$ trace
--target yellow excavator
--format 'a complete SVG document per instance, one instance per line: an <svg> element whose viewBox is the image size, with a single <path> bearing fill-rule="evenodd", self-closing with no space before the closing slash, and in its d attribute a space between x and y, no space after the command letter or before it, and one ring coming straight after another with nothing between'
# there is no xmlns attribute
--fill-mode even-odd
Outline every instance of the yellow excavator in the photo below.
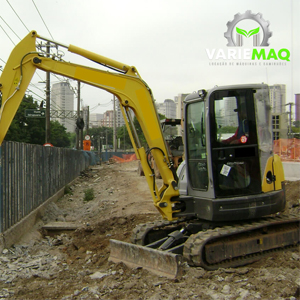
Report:
<svg viewBox="0 0 300 300"><path fill-rule="evenodd" d="M36 69L65 76L110 92L118 98L130 137L137 156L140 161L153 198L154 205L162 216L162 221L138 225L134 230L131 243L110 240L111 251L110 260L115 262L122 261L131 266L141 266L164 276L175 277L181 272L183 262L210 270L222 267L234 267L253 262L273 251L282 250L299 245L299 217L281 214L285 207L284 173L280 159L272 150L271 113L269 99L268 86L263 84L222 86L207 90L200 90L188 96L184 102L184 144L185 160L176 172L172 164L155 107L151 90L140 76L136 68L77 47L53 41L38 35L36 31L32 31L13 49L0 78L0 90L2 94L2 100L0 112L0 146L4 138ZM37 39L46 41L53 45L66 48L70 51L95 62L94 68L63 61L60 55L51 54L51 58L36 46ZM132 110L141 126L149 148L145 150L140 144L132 120L130 110ZM155 180L154 172L148 159L150 152L161 174L163 185L158 187ZM101 70L98 66L107 67Z"/></svg>

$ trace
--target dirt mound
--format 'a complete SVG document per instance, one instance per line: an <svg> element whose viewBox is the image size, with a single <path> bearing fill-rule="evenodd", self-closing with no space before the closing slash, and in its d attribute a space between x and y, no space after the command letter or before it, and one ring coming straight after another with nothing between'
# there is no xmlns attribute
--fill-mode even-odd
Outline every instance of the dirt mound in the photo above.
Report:
<svg viewBox="0 0 300 300"><path fill-rule="evenodd" d="M300 181L288 181L285 183L286 197L287 203L286 207L286 211L290 213L297 214L299 215L300 211Z"/></svg>
<svg viewBox="0 0 300 300"><path fill-rule="evenodd" d="M132 216L119 217L115 217L98 223L94 225L90 225L83 228L77 229L71 236L73 241L64 250L68 255L68 259L76 260L85 256L86 252L93 251L93 263L100 267L106 263L109 255L109 239L115 239L130 242L130 238L133 228L138 224L154 219L154 215L130 215Z"/></svg>

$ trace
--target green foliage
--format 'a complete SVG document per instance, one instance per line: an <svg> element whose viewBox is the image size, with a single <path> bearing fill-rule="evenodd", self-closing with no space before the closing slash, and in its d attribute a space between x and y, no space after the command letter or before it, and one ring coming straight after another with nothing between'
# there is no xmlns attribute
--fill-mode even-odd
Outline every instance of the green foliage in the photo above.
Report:
<svg viewBox="0 0 300 300"><path fill-rule="evenodd" d="M300 127L292 127L292 132L296 133L300 133Z"/></svg>
<svg viewBox="0 0 300 300"><path fill-rule="evenodd" d="M85 189L84 192L84 201L90 201L94 199L94 192L93 188L87 188L89 189Z"/></svg>
<svg viewBox="0 0 300 300"><path fill-rule="evenodd" d="M300 121L294 121L293 124L294 126L300 128Z"/></svg>
<svg viewBox="0 0 300 300"><path fill-rule="evenodd" d="M25 118L25 109L37 109L38 107L37 102L34 102L32 96L27 96L25 95L18 109L9 129L6 135L5 140L21 142L35 144L43 144L45 140L45 118Z"/></svg>
<svg viewBox="0 0 300 300"><path fill-rule="evenodd" d="M160 120L166 119L166 116L162 114L158 113L159 117L159 121Z"/></svg>
<svg viewBox="0 0 300 300"><path fill-rule="evenodd" d="M66 128L57 121L51 121L50 128L50 141L54 146L59 147L69 147L71 143L70 142L68 135L66 131Z"/></svg>
<svg viewBox="0 0 300 300"><path fill-rule="evenodd" d="M134 117L134 122L133 120L134 126L135 128L141 144L146 150L148 147L145 136L144 135L141 127L136 117Z"/></svg>
<svg viewBox="0 0 300 300"><path fill-rule="evenodd" d="M76 146L76 132L67 132L67 135L70 142L70 146L73 148L77 147Z"/></svg>
<svg viewBox="0 0 300 300"><path fill-rule="evenodd" d="M131 141L129 136L128 131L125 125L122 125L124 126L118 128L117 133L117 139L120 139L120 148L123 149L128 149L132 148L132 146Z"/></svg>
<svg viewBox="0 0 300 300"><path fill-rule="evenodd" d="M90 128L89 131L89 135L93 138L91 139L92 143L92 144L95 148L95 150L98 150L99 143L99 139L101 140L101 146L102 145L106 145L106 136L107 138L107 145L113 145L113 128L107 127L98 127L96 128ZM101 139L100 138L101 136L103 138Z"/></svg>
<svg viewBox="0 0 300 300"><path fill-rule="evenodd" d="M64 195L68 195L66 194L71 195L73 194L71 189L69 185L66 185L64 189Z"/></svg>
<svg viewBox="0 0 300 300"><path fill-rule="evenodd" d="M136 129L136 131L142 146L146 149L148 148L147 142L145 138L140 125L136 117L134 117L134 125ZM160 114L159 115L159 119L162 120L166 118L164 115ZM149 124L145 124L145 126L149 126ZM149 130L151 130L150 128Z"/></svg>
<svg viewBox="0 0 300 300"><path fill-rule="evenodd" d="M231 126L223 126L225 127L218 128L218 133L234 133L236 131L237 127Z"/></svg>
<svg viewBox="0 0 300 300"><path fill-rule="evenodd" d="M19 107L8 131L6 135L5 140L10 141L22 142L26 143L43 145L45 142L45 118L25 118L25 109L38 109L39 107L38 103L33 100L32 96L27 96L25 95ZM61 147L70 147L70 141L66 132L66 128L57 121L50 121L50 141L54 146Z"/></svg>

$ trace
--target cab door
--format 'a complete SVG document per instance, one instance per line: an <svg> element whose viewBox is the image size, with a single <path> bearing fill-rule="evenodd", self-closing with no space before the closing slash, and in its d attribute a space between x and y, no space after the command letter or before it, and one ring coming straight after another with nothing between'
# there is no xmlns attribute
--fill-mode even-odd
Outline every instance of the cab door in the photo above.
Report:
<svg viewBox="0 0 300 300"><path fill-rule="evenodd" d="M202 196L207 194L208 189L209 185L208 172L208 163L207 150L205 112L205 101L197 99L199 100L191 103L186 106L186 149L187 149L186 153L188 176L189 187L191 188L189 191L189 195L198 196Z"/></svg>
<svg viewBox="0 0 300 300"><path fill-rule="evenodd" d="M211 158L215 195L216 198L221 198L235 196L256 194L261 192L261 179L255 116L254 99L253 94L255 91L251 89L239 89L235 90L216 90L209 95L210 121Z"/></svg>

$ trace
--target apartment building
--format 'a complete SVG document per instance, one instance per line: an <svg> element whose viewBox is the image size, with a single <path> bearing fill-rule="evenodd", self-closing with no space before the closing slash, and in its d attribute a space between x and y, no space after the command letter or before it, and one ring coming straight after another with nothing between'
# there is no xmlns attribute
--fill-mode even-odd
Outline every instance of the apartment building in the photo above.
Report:
<svg viewBox="0 0 300 300"><path fill-rule="evenodd" d="M50 110L54 113L51 114L55 117L52 117L52 121L57 121L66 128L67 132L75 132L75 120L72 116L74 109L74 93L70 86L69 82L60 82L52 85L51 94Z"/></svg>

